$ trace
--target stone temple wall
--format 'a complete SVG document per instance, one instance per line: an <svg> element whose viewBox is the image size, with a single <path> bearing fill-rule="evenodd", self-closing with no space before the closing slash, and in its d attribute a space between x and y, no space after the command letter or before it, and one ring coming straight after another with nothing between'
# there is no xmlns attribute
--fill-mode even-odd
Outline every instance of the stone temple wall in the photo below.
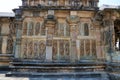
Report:
<svg viewBox="0 0 120 80"><path fill-rule="evenodd" d="M22 24L21 33L23 34L19 37L21 37L20 51L19 52L18 57L24 59L37 59L43 61L65 61L71 62L83 60L90 60L105 59L105 53L101 53L101 47L100 42L99 44L101 34L100 32L100 28L94 25L91 19L92 18L94 17L95 13L94 11L78 11L52 10L47 11L46 9L46 11L42 11L38 13L39 12L35 13L39 15L40 16L35 15L31 16L31 14L28 15L28 13L33 13L31 11L25 12L27 11L22 12L25 14L22 14L24 19L23 20L21 24ZM26 14L27 16L27 17L25 16Z"/></svg>

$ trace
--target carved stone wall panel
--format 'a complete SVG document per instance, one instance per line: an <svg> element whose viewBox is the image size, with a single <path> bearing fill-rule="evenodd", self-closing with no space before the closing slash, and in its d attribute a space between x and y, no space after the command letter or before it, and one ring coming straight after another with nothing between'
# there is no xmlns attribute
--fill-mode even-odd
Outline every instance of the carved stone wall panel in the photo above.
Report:
<svg viewBox="0 0 120 80"><path fill-rule="evenodd" d="M26 39L22 39L22 43L21 50L22 48L21 54L21 58L27 58L27 49L28 43L27 45L28 40Z"/></svg>
<svg viewBox="0 0 120 80"><path fill-rule="evenodd" d="M12 54L13 52L13 39L11 35L9 35L7 41L7 52L5 53L9 53Z"/></svg>
<svg viewBox="0 0 120 80"><path fill-rule="evenodd" d="M27 31L28 23L26 22L24 22L22 31L23 33L21 34L26 35L27 35Z"/></svg>
<svg viewBox="0 0 120 80"><path fill-rule="evenodd" d="M39 41L39 59L41 60L45 60L46 48L46 44L45 43L47 42L43 41Z"/></svg>
<svg viewBox="0 0 120 80"><path fill-rule="evenodd" d="M59 35L60 36L64 36L64 25L65 24L61 23L59 25L59 32L60 30Z"/></svg>
<svg viewBox="0 0 120 80"><path fill-rule="evenodd" d="M32 36L34 31L33 32L34 28L33 30L34 24L33 22L29 22L28 29L28 35L31 36Z"/></svg>
<svg viewBox="0 0 120 80"><path fill-rule="evenodd" d="M84 40L82 40L84 39L80 40L80 56L83 57L84 55Z"/></svg>
<svg viewBox="0 0 120 80"><path fill-rule="evenodd" d="M33 40L28 40L28 47L27 48L28 52L28 56L27 54L28 58L33 58L34 53L33 52Z"/></svg>
<svg viewBox="0 0 120 80"><path fill-rule="evenodd" d="M71 41L71 61L74 62L77 60L77 50L76 41Z"/></svg>
<svg viewBox="0 0 120 80"><path fill-rule="evenodd" d="M70 36L70 27L67 23L66 26L66 36Z"/></svg>
<svg viewBox="0 0 120 80"><path fill-rule="evenodd" d="M42 22L41 25L42 23L41 28L41 35L45 35L45 27Z"/></svg>
<svg viewBox="0 0 120 80"><path fill-rule="evenodd" d="M54 29L54 36L58 36L58 30L59 28L57 24Z"/></svg>
<svg viewBox="0 0 120 80"><path fill-rule="evenodd" d="M96 40L92 40L92 55L96 57L97 56L96 53L97 53L96 50Z"/></svg>
<svg viewBox="0 0 120 80"><path fill-rule="evenodd" d="M59 56L61 60L64 60L64 40L60 40L59 44L60 42L60 48L59 46L60 49L60 53L59 51L60 55L61 56Z"/></svg>
<svg viewBox="0 0 120 80"><path fill-rule="evenodd" d="M40 23L38 21L35 26L35 35L36 35L40 34Z"/></svg>
<svg viewBox="0 0 120 80"><path fill-rule="evenodd" d="M89 56L90 54L90 40L85 40L86 50L86 56Z"/></svg>
<svg viewBox="0 0 120 80"><path fill-rule="evenodd" d="M9 31L11 35L15 36L16 34L16 27L14 23L10 23L9 27Z"/></svg>
<svg viewBox="0 0 120 80"><path fill-rule="evenodd" d="M70 42L67 40L65 40L64 43L64 47L65 59L68 60L70 59Z"/></svg>
<svg viewBox="0 0 120 80"><path fill-rule="evenodd" d="M58 51L57 53L58 49L57 44L58 46L57 41L58 40L53 40L53 46L52 51L53 49L53 53L52 57L53 55L53 60L57 60L58 56L57 57L58 53L57 55Z"/></svg>
<svg viewBox="0 0 120 80"><path fill-rule="evenodd" d="M40 41L36 40L34 42L34 58L37 59L39 58L39 42Z"/></svg>

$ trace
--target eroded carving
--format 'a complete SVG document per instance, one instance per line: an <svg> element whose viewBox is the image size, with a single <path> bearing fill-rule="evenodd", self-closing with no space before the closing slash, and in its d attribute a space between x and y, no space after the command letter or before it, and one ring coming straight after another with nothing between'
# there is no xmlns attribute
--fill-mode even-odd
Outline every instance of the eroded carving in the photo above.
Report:
<svg viewBox="0 0 120 80"><path fill-rule="evenodd" d="M40 60L44 60L45 59L45 55L46 49L45 41L39 41L39 58Z"/></svg>
<svg viewBox="0 0 120 80"><path fill-rule="evenodd" d="M7 45L7 53L11 53L12 55L13 49L13 39L11 35L8 36Z"/></svg>

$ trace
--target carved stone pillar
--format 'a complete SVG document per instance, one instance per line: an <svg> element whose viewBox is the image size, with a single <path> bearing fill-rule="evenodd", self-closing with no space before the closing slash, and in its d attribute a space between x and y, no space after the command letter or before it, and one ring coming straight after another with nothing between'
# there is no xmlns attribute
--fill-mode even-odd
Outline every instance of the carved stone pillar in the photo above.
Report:
<svg viewBox="0 0 120 80"><path fill-rule="evenodd" d="M71 25L70 29L71 28L70 32L71 30L71 47L70 51L71 49L71 54L69 55L71 55L70 59L71 57L71 62L73 62L77 61L77 48L76 43L77 35L76 28L76 24L71 24L70 27Z"/></svg>
<svg viewBox="0 0 120 80"><path fill-rule="evenodd" d="M102 57L102 56L101 52L102 54L101 49L101 37L100 28L98 28L100 27L96 28L96 48L97 54L96 52L97 58L97 59L101 59Z"/></svg>
<svg viewBox="0 0 120 80"><path fill-rule="evenodd" d="M21 53L21 42L22 30L22 24L23 23L19 22L17 23L16 24L17 30L16 34L17 32L16 37L16 42L15 55L14 54L15 58L19 58Z"/></svg>
<svg viewBox="0 0 120 80"><path fill-rule="evenodd" d="M71 14L71 15L67 17L67 21L70 27L70 40L71 38L70 45L70 58L71 62L76 62L80 56L78 57L79 53L78 50L79 52L79 47L77 43L79 43L79 41L77 41L77 37L79 32L77 30L78 25L79 21L80 20L78 16Z"/></svg>

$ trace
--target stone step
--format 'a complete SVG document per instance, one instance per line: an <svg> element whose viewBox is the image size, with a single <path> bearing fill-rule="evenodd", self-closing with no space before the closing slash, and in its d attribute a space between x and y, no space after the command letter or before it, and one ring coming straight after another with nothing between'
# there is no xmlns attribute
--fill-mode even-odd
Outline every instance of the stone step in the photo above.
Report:
<svg viewBox="0 0 120 80"><path fill-rule="evenodd" d="M103 72L59 72L55 73L57 72L53 73L45 73L31 72L10 72L5 75L8 77L12 77L10 76L15 77L41 77L46 78L51 77L49 78L54 77L55 79L55 77L59 78L63 77L74 78L83 78L84 77L89 78L102 77L104 73L105 74L107 73Z"/></svg>
<svg viewBox="0 0 120 80"><path fill-rule="evenodd" d="M101 65L105 66L107 64L103 62L79 62L75 63L65 62L47 62L35 61L37 60L33 61L35 60L31 61L27 60L24 60L20 61L14 61L10 62L10 64L15 65L24 65L22 66L27 65L32 66L30 65L39 66L94 66L95 65L96 66Z"/></svg>
<svg viewBox="0 0 120 80"><path fill-rule="evenodd" d="M58 67L60 66L56 67L55 66L51 67L47 66L49 67L44 66L46 67L38 66L11 66L9 67L15 71L20 71L20 72L24 71L37 72L77 72L86 71L84 72L91 71L104 71L105 67L103 66L92 66L78 67L74 67L76 66L72 67L67 67L69 66L65 67Z"/></svg>
<svg viewBox="0 0 120 80"><path fill-rule="evenodd" d="M100 68L104 68L104 66L84 66L80 67L82 66L78 67L73 66L75 67L63 67L57 66L59 67L53 66L54 67L49 67L43 66L45 67L41 66L24 66L26 67L22 66L10 66L10 68L25 68L23 69L27 68L26 69L30 68L35 69L33 68L40 69L91 69L95 68L99 69Z"/></svg>

